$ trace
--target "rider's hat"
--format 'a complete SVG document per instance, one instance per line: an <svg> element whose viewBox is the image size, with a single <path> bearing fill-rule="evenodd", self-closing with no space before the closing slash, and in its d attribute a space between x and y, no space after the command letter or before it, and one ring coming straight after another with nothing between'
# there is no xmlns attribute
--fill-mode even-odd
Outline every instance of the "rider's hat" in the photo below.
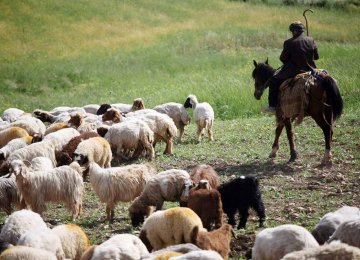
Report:
<svg viewBox="0 0 360 260"><path fill-rule="evenodd" d="M289 29L291 32L295 31L299 31L303 32L305 30L305 26L301 23L303 22L298 21L294 21L296 22L291 23L289 27Z"/></svg>

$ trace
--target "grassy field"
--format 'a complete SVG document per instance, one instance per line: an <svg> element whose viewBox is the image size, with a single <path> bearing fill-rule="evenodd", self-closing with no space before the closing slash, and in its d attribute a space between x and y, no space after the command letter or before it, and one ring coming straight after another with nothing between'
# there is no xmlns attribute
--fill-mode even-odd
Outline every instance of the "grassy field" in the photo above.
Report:
<svg viewBox="0 0 360 260"><path fill-rule="evenodd" d="M359 120L360 80L360 20L356 9L315 8L315 13L309 14L310 32L317 42L321 58L317 63L319 67L327 69L338 81L345 104L344 115L336 124L334 131L333 166L329 168L317 168L324 150L322 132L311 119L306 119L302 126L295 128L297 148L301 156L297 163L287 164L289 153L285 133L281 140L282 145L277 160L268 160L275 126L274 119L260 115L259 108L266 103L266 97L260 102L253 98L253 82L251 76L254 59L261 61L267 58L274 67L280 66L279 56L283 41L289 37L288 24L294 20L303 20L302 11L309 6L302 5L288 6L280 5L278 1L268 1L267 5L258 1L217 1L213 0L159 1L144 0L136 1L97 0L85 1L26 0L22 1L1 0L0 5L0 111L10 107L17 107L30 112L38 107L48 110L56 106L81 106L92 103L131 103L134 98L142 97L149 108L161 103L173 101L183 103L189 93L197 94L199 100L209 102L214 108L216 116L214 142L203 141L200 145L195 142L195 125L189 125L184 143L176 143L174 156L162 156L163 145L156 147L155 166L159 169L179 168L190 170L198 163L208 163L218 171L224 182L233 175L254 174L260 178L268 218L267 223L269 227L287 223L296 223L311 229L323 214L345 204L359 206L360 140ZM139 230L131 228L127 213L128 203L117 206L115 223L110 224L105 221L105 206L100 203L87 182L83 214L76 223L82 226L89 235L93 243L100 243L113 234L128 232L137 234ZM232 240L232 259L244 258L244 253L252 246L255 234L258 230L256 217L251 215L247 230L236 231L237 239ZM52 205L43 217L52 224L68 223L70 214L61 206ZM6 217L1 213L0 221ZM166 207L175 206L170 202Z"/></svg>

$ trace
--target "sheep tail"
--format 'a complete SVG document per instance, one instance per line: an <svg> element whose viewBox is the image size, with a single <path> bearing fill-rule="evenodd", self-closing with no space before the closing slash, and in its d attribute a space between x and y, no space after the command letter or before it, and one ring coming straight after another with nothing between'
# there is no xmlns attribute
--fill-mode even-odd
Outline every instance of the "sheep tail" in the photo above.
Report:
<svg viewBox="0 0 360 260"><path fill-rule="evenodd" d="M199 232L199 226L195 226L192 230L190 234L190 242L194 244L194 245L198 244L196 243Z"/></svg>

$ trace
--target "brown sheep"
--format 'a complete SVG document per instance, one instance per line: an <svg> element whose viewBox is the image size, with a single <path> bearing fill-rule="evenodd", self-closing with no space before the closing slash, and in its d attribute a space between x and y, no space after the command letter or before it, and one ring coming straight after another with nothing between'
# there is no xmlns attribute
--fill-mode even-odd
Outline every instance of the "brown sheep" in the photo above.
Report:
<svg viewBox="0 0 360 260"><path fill-rule="evenodd" d="M225 224L218 229L210 232L203 231L199 231L199 227L194 227L191 233L191 242L200 248L204 250L213 250L219 253L225 260L228 259L228 255L230 251L230 245L232 228L230 224Z"/></svg>
<svg viewBox="0 0 360 260"><path fill-rule="evenodd" d="M210 165L202 164L201 165L197 165L193 170L190 175L190 177L196 187L200 181L201 180L208 180L211 188L214 189L215 189L219 186L220 182L219 177L215 170Z"/></svg>
<svg viewBox="0 0 360 260"><path fill-rule="evenodd" d="M80 134L80 135L73 138L65 145L62 151L56 154L56 159L59 167L60 166L65 165L69 165L72 161L73 154L80 142L82 141L90 138L99 136L97 133L93 132L87 132Z"/></svg>
<svg viewBox="0 0 360 260"><path fill-rule="evenodd" d="M216 229L222 226L223 222L223 212L222 207L221 196L219 192L215 189L210 190L204 189L191 189L189 194L188 203L188 207L194 211L201 219L204 227L209 231L213 222Z"/></svg>

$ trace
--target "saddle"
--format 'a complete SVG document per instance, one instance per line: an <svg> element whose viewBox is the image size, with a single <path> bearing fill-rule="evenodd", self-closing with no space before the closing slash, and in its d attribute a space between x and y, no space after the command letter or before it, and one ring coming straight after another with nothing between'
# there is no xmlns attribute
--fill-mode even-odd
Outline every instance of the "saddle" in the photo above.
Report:
<svg viewBox="0 0 360 260"><path fill-rule="evenodd" d="M309 102L309 92L310 88L321 82L323 78L328 73L324 70L316 69L317 70L302 73L298 74L294 78L290 78L284 81L281 85L279 89L279 103L280 109L278 109L279 113L277 115L278 120L282 120L286 118L290 118L292 120L296 120L294 124L300 124L305 116L307 115L306 113Z"/></svg>

